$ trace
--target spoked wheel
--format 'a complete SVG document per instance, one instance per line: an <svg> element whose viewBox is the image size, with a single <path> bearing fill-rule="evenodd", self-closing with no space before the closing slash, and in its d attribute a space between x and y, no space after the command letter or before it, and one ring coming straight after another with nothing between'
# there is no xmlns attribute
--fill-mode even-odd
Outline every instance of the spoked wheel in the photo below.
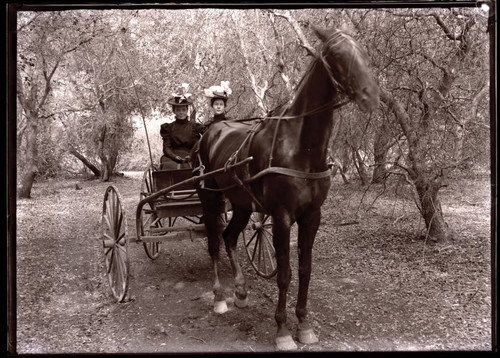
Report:
<svg viewBox="0 0 500 358"><path fill-rule="evenodd" d="M106 190L104 197L102 217L102 232L103 246L106 263L106 271L109 283L113 294L118 302L122 302L127 292L129 279L129 269L128 246L126 216L121 204L121 198L115 186L109 186Z"/></svg>
<svg viewBox="0 0 500 358"><path fill-rule="evenodd" d="M153 203L147 203L143 206L141 215L142 219L142 231L141 235L150 235L150 228L155 227L162 227L161 220L157 216ZM150 168L144 172L143 179L141 186L141 190L140 197L141 200L146 197L153 193L153 184L152 173L154 169ZM142 242L146 253L149 258L154 260L159 256L160 250L160 242Z"/></svg>
<svg viewBox="0 0 500 358"><path fill-rule="evenodd" d="M261 213L253 213L249 221L250 227L242 232L243 240L248 258L252 266L259 275L265 278L272 278L277 272L276 256L273 244L272 223L272 217Z"/></svg>

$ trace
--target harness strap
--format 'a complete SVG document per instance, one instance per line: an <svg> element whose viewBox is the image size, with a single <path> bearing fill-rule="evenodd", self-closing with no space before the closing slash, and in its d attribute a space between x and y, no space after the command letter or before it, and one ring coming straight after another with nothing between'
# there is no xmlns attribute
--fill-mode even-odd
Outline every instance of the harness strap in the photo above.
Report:
<svg viewBox="0 0 500 358"><path fill-rule="evenodd" d="M263 121L259 120L258 122L253 125L248 131L246 136L237 150L231 154L224 167L228 168L231 164L236 162L240 152L245 146L248 142L247 149L248 147L247 154L250 147L255 134ZM263 211L264 207L260 201L259 201L246 184L237 174L234 168L230 170L232 175L233 179L237 185L243 188L251 198L253 202L257 204Z"/></svg>
<svg viewBox="0 0 500 358"><path fill-rule="evenodd" d="M251 177L247 178L242 181L239 177L233 175L233 179L235 179L236 183L232 185L228 186L224 188L213 188L203 187L204 190L211 191L220 192L228 190L238 186L242 186L260 178L261 177L270 174L279 174L283 175L290 176L302 179L309 179L313 180L325 178L331 175L331 169L321 172L311 173L294 170L289 168L281 167L269 167L259 172L255 175Z"/></svg>
<svg viewBox="0 0 500 358"><path fill-rule="evenodd" d="M271 147L268 163L268 167L271 167L272 165L273 155L275 144L277 139L278 131L279 126L281 122L281 118L280 117L277 121L275 129Z"/></svg>
<svg viewBox="0 0 500 358"><path fill-rule="evenodd" d="M259 211L265 211L264 207L262 204L256 197L253 193L248 187L245 182L240 179L233 169L232 172L233 179L236 183L238 185L243 188L252 199L260 208L261 210Z"/></svg>
<svg viewBox="0 0 500 358"><path fill-rule="evenodd" d="M331 170L329 169L325 171L312 173L295 170L290 168L282 167L269 167L259 172L255 175L251 177L244 180L244 183L248 183L268 174L279 174L298 178L305 179L320 179L328 177L331 175Z"/></svg>

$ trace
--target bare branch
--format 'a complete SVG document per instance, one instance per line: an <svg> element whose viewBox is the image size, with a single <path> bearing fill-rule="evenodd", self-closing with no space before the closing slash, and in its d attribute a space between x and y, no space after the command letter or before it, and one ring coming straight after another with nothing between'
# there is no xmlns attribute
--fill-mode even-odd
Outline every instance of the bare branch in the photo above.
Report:
<svg viewBox="0 0 500 358"><path fill-rule="evenodd" d="M441 66L435 62L433 58L424 53L420 54L434 66L439 69L444 73L446 73L448 72L447 69L442 66Z"/></svg>
<svg viewBox="0 0 500 358"><path fill-rule="evenodd" d="M452 32L446 25L442 20L441 17L436 13L434 12L430 14L435 19L437 23L441 28L447 37L452 40L461 40L462 37L460 33L460 35L454 35Z"/></svg>
<svg viewBox="0 0 500 358"><path fill-rule="evenodd" d="M489 87L489 82L488 82L483 85L483 86L474 96L472 102L470 111L471 115L471 118L476 118L477 116L478 109L479 103L482 99L488 92L490 85Z"/></svg>
<svg viewBox="0 0 500 358"><path fill-rule="evenodd" d="M309 54L315 57L317 56L316 50L311 45L304 34L300 26L296 20L292 16L288 10L282 12L275 10L269 9L271 10L267 10L274 15L285 19L292 27L296 34L297 34L300 46L304 48Z"/></svg>
<svg viewBox="0 0 500 358"><path fill-rule="evenodd" d="M40 13L35 13L34 17L30 19L27 23L21 25L17 30L17 32L21 32L24 28L28 26L38 18L42 13L43 12L38 12Z"/></svg>

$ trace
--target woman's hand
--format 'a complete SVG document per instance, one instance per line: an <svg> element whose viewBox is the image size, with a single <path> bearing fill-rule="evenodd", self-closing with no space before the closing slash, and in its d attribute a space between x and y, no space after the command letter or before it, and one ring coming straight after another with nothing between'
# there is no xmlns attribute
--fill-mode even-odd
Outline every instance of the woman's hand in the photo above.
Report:
<svg viewBox="0 0 500 358"><path fill-rule="evenodd" d="M184 162L183 158L179 156L176 156L172 159L178 163L182 163Z"/></svg>
<svg viewBox="0 0 500 358"><path fill-rule="evenodd" d="M174 160L178 163L183 164L181 163L186 163L190 162L190 158L191 159L189 155L183 158L180 156L175 156Z"/></svg>

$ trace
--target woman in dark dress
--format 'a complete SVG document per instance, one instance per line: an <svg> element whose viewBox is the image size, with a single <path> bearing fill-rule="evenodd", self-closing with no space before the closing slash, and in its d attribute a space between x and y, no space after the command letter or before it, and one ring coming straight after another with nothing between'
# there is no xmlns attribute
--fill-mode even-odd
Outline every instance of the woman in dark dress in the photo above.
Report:
<svg viewBox="0 0 500 358"><path fill-rule="evenodd" d="M188 92L181 94L175 94L167 101L171 106L175 116L175 121L171 123L165 123L161 125L160 131L163 141L163 155L161 158L161 164L160 169L174 169L189 168L190 154L191 150L199 139L204 129L203 124L188 120L188 108L192 103L191 96ZM183 86L184 91L188 88Z"/></svg>

